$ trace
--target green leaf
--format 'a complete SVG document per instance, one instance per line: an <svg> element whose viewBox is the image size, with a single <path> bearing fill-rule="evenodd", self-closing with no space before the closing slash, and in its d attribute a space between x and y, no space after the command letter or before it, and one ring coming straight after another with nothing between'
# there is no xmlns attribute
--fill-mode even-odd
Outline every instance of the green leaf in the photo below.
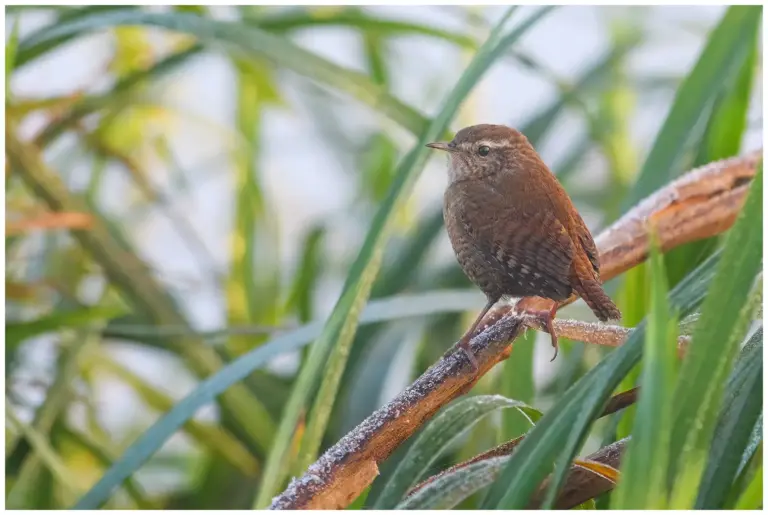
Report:
<svg viewBox="0 0 768 515"><path fill-rule="evenodd" d="M23 322L6 322L6 345L11 348L15 348L25 340L35 336L65 328L70 328L86 326L90 326L101 321L107 321L119 317L125 313L125 308L117 306L94 306L64 312L58 311L31 321Z"/></svg>
<svg viewBox="0 0 768 515"><path fill-rule="evenodd" d="M442 474L420 489L406 498L396 506L396 510L425 510L452 509L462 501L481 489L489 485L496 479L503 468L510 460L510 456L501 456L480 461Z"/></svg>
<svg viewBox="0 0 768 515"><path fill-rule="evenodd" d="M15 67L17 54L18 40L18 29L19 19L17 15L14 19L10 35L5 47L5 100L7 104L11 100L10 79L12 73Z"/></svg>
<svg viewBox="0 0 768 515"><path fill-rule="evenodd" d="M57 419L65 415L67 409L74 395L73 384L78 375L80 361L89 348L99 343L95 335L98 331L98 327L90 331L77 331L70 337L64 339L55 377L41 406L37 407L30 429L45 440L50 433ZM14 498L26 498L36 487L41 467L42 456L28 452L34 448L34 443L29 440L19 440L6 458L6 467L10 473L17 467L16 480L14 487Z"/></svg>
<svg viewBox="0 0 768 515"><path fill-rule="evenodd" d="M333 26L358 28L366 33L376 33L383 36L412 35L421 35L445 40L471 50L476 50L480 45L470 36L423 24L368 15L356 8L344 8L338 12L330 13L322 15L315 11L303 7L285 12L281 12L265 16L254 17L246 16L246 21L257 25L265 30L276 32L284 32L304 28L311 28L321 26Z"/></svg>
<svg viewBox="0 0 768 515"><path fill-rule="evenodd" d="M719 25L712 31L696 64L677 91L671 108L661 129L658 133L634 186L624 205L625 210L644 198L676 176L682 170L682 161L692 141L700 132L696 130L715 98L730 82L749 55L761 17L761 6L731 6L727 11Z"/></svg>
<svg viewBox="0 0 768 515"><path fill-rule="evenodd" d="M763 466L761 464L746 488L737 501L735 508L737 510L757 510L763 506Z"/></svg>
<svg viewBox="0 0 768 515"><path fill-rule="evenodd" d="M755 425L762 410L762 374L763 366L762 357L763 343L761 326L742 351L738 361L730 377L723 401L723 408L716 427L706 469L703 475L694 509L723 509L731 486L734 483L743 455L752 435L752 429Z"/></svg>
<svg viewBox="0 0 768 515"><path fill-rule="evenodd" d="M409 449L406 457L402 459L386 485L378 497L373 509L385 510L394 508L411 487L415 485L433 462L457 439L487 414L502 408L517 408L520 413L527 418L532 415L536 417L540 414L522 402L495 395L484 395L461 399L442 410L433 420L429 422ZM533 425L533 420L529 419L529 425Z"/></svg>
<svg viewBox="0 0 768 515"><path fill-rule="evenodd" d="M513 398L529 404L533 402L535 387L533 374L535 342L538 332L529 330L522 338L518 338L513 345L512 351L509 358L503 363L500 378L500 393L507 398ZM529 421L524 419L522 412L503 411L499 442L507 441L526 432L530 426Z"/></svg>
<svg viewBox="0 0 768 515"><path fill-rule="evenodd" d="M265 107L278 101L272 70L259 60L248 61L239 59L233 59L236 72L237 98L235 125L243 143L235 148L233 158L235 164L237 188L234 210L235 216L232 238L232 264L227 281L227 297L228 319L230 324L253 324L271 326L278 325L280 316L278 299L280 295L280 260L275 217L261 183L261 171L257 165L260 161L262 132L262 113ZM234 336L227 343L227 349L235 355L239 355L262 343L265 336L246 338Z"/></svg>
<svg viewBox="0 0 768 515"><path fill-rule="evenodd" d="M189 419L185 425L185 431L193 440L221 456L245 474L255 476L259 467L258 462L245 446L230 433L220 426ZM105 353L99 353L95 359L92 365L106 372L127 384L150 408L162 413L172 408L173 404L172 398L147 382L141 377L114 360Z"/></svg>
<svg viewBox="0 0 768 515"><path fill-rule="evenodd" d="M31 426L23 422L17 417L13 408L6 399L5 413L8 420L15 429L21 432L29 442L36 455L54 476L59 484L65 488L69 494L75 495L79 494L79 489L73 479L75 475L69 469L44 435ZM25 487L27 482L17 481L7 494L6 504L9 509L21 509L27 505L25 500L28 495L33 495ZM27 459L34 459L34 455Z"/></svg>
<svg viewBox="0 0 768 515"><path fill-rule="evenodd" d="M312 297L315 292L322 265L322 250L327 230L321 226L316 226L309 230L304 239L300 253L301 258L296 270L288 298L283 309L287 312L295 311L300 322L305 323L309 322L314 314L312 307Z"/></svg>
<svg viewBox="0 0 768 515"><path fill-rule="evenodd" d="M404 158L399 167L387 198L373 220L362 249L347 278L343 293L320 337L313 348L295 386L296 396L292 396L286 409L287 416L281 422L282 433L267 462L264 485L260 491L255 507L263 507L273 495L282 478L270 473L276 471L284 457L290 435L295 426L300 411L309 396L311 387L323 368L325 375L310 416L297 462L300 468L306 467L314 460L320 445L347 359L356 328L360 309L369 294L383 255L384 245L395 215L402 205L424 166L427 156L426 144L439 138L445 132L464 99L501 53L548 12L551 8L542 8L525 20L508 35L502 36L502 28L511 11L501 20L472 60L447 98L440 112L420 137L416 145Z"/></svg>
<svg viewBox="0 0 768 515"><path fill-rule="evenodd" d="M365 502L371 489L369 485L346 509L349 510L362 510L365 504Z"/></svg>
<svg viewBox="0 0 768 515"><path fill-rule="evenodd" d="M51 26L47 26L26 37L19 45L20 56L32 55L61 38L82 35L101 29L124 25L144 25L155 26L192 35L211 45L222 45L249 58L257 57L266 59L314 80L344 92L375 109L416 134L423 134L428 122L419 112L401 102L371 81L366 75L337 65L294 44L289 40L244 23L216 21L189 13L155 13L137 10L118 10L109 12L97 12Z"/></svg>
<svg viewBox="0 0 768 515"><path fill-rule="evenodd" d="M761 166L752 183L744 206L734 226L727 235L722 258L717 275L701 311L701 317L695 328L691 344L688 348L674 395L675 416L670 444L673 458L670 464L670 477L674 482L670 506L680 509L692 507L705 464L722 397L723 387L737 348L746 331L755 307L747 299L761 268L762 252L762 191L763 175Z"/></svg>
<svg viewBox="0 0 768 515"><path fill-rule="evenodd" d="M673 390L677 357L676 317L671 315L667 300L666 272L656 238L653 238L649 262L650 282L650 304L642 365L642 384L631 438L622 461L622 477L613 496L612 508L623 509L663 509L666 504L666 474L669 460L668 453L672 416L669 392Z"/></svg>
<svg viewBox="0 0 768 515"><path fill-rule="evenodd" d="M646 322L642 321L630 335L626 343L611 353L567 391L555 405L542 417L516 450L511 459L491 488L483 504L483 509L521 509L527 506L530 496L552 468L552 464L557 460L555 472L542 507L546 509L551 506L576 453L586 437L588 429L617 385L639 360L642 353ZM669 295L669 305L685 316L698 306L704 297L707 287L712 277L720 254L715 254L685 279Z"/></svg>
<svg viewBox="0 0 768 515"><path fill-rule="evenodd" d="M63 436L70 439L80 446L103 466L110 467L114 459L114 450L107 445L98 441L89 434L64 425L61 429ZM136 504L136 507L140 509L157 509L157 506L148 500L146 494L141 486L133 478L129 478L126 482L125 489Z"/></svg>
<svg viewBox="0 0 768 515"><path fill-rule="evenodd" d="M50 25L40 28L37 33L43 34L50 30L51 27L66 23L72 23L81 18L87 18L96 14L110 11L136 9L137 8L132 6L110 5L96 5L60 10L57 17ZM42 43L31 48L19 49L18 55L15 63L16 67L21 67L43 55L58 48L64 44L72 40L77 34L64 34L59 36L55 36L47 39Z"/></svg>
<svg viewBox="0 0 768 515"><path fill-rule="evenodd" d="M738 73L735 82L721 97L716 104L708 129L706 139L706 157L701 160L702 164L737 155L741 147L742 138L747 126L748 113L752 87L754 80L754 73L757 67L757 57L758 45L753 41Z"/></svg>

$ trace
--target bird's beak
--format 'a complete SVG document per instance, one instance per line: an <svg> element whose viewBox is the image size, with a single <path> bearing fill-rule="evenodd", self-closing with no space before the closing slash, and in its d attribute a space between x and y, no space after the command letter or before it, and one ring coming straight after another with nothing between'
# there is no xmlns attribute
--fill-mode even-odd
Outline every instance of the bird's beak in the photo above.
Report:
<svg viewBox="0 0 768 515"><path fill-rule="evenodd" d="M454 148L450 147L447 143L441 142L432 142L434 143L429 143L425 146L435 149L449 152L453 152Z"/></svg>

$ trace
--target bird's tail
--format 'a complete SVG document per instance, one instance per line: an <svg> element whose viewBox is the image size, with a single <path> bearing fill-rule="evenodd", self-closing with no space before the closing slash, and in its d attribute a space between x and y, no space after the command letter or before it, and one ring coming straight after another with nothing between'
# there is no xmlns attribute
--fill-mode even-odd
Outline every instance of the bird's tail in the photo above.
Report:
<svg viewBox="0 0 768 515"><path fill-rule="evenodd" d="M586 303L598 318L602 321L613 320L617 320L621 318L621 313L619 309L605 292L599 282L593 279L577 279L574 283L573 287L576 292Z"/></svg>

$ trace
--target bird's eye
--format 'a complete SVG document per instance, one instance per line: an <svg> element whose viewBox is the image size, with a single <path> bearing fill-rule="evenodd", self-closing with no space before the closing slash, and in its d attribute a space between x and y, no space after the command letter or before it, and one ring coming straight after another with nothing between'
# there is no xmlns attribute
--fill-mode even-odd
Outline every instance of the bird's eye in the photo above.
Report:
<svg viewBox="0 0 768 515"><path fill-rule="evenodd" d="M486 146L480 146L478 150L478 154L483 157L484 157L488 155L490 151L490 147Z"/></svg>

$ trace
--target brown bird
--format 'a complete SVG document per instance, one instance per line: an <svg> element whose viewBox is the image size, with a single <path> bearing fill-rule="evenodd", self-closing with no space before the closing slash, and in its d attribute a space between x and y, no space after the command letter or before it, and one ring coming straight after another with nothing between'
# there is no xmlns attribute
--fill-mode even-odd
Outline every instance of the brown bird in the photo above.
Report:
<svg viewBox="0 0 768 515"><path fill-rule="evenodd" d="M507 126L484 124L463 128L450 143L431 143L426 146L449 153L449 183L444 196L444 218L448 234L459 264L468 278L484 292L488 301L471 327L457 345L465 351L475 371L478 365L469 345L472 335L485 314L502 298L536 296L562 302L574 292L582 298L600 320L620 319L620 311L604 291L600 283L598 253L591 234L564 189L523 134ZM557 307L555 303L551 310L527 312L537 317L550 333L556 357L558 348L557 339L552 323Z"/></svg>

